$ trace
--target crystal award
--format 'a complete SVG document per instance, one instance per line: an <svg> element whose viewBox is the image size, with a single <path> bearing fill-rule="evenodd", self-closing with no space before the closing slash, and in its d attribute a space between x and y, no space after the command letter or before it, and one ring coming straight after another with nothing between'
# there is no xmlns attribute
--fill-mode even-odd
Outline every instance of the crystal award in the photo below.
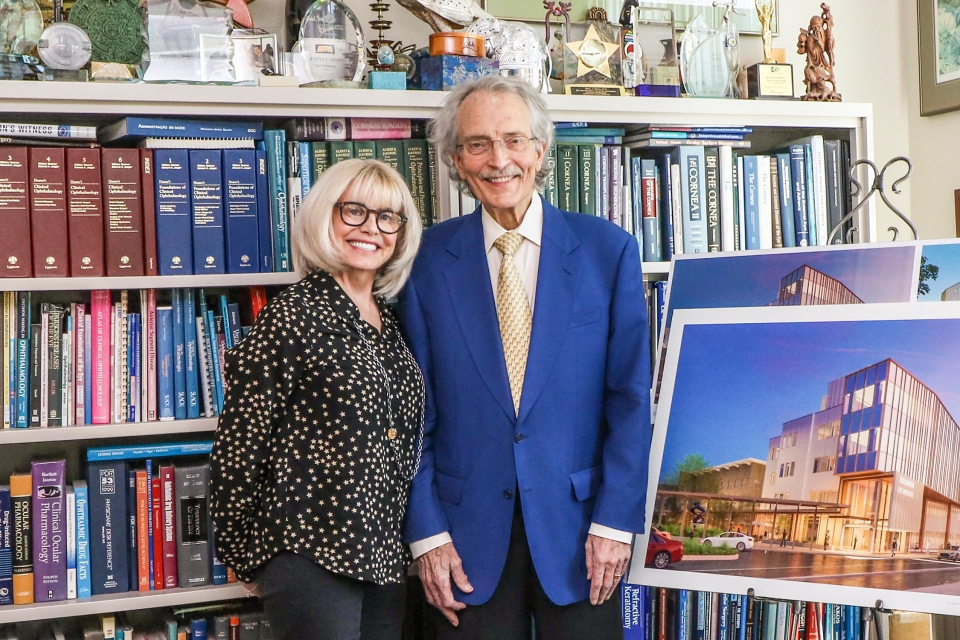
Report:
<svg viewBox="0 0 960 640"><path fill-rule="evenodd" d="M739 64L739 44L735 26L725 19L723 29L719 31L708 26L701 15L697 15L687 26L680 42L680 67L681 75L687 95L693 97L736 97L734 82Z"/></svg>
<svg viewBox="0 0 960 640"><path fill-rule="evenodd" d="M364 37L360 23L352 10L339 0L316 0L305 13L300 26L300 38L296 46L299 51L304 72L309 82L336 81L347 81L360 82L364 69Z"/></svg>

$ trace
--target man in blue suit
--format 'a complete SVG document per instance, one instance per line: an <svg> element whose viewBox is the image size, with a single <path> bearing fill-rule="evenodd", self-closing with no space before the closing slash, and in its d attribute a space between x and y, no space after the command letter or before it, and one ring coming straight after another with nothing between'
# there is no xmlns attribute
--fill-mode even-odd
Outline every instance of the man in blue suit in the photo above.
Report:
<svg viewBox="0 0 960 640"><path fill-rule="evenodd" d="M633 534L643 530L650 435L648 329L637 240L602 218L560 211L538 196L548 174L542 160L552 141L553 123L540 94L519 80L490 76L453 90L431 128L431 139L455 179L482 203L477 212L445 222L428 231L400 303L402 326L427 383L423 450L412 492L404 530L434 612L432 623L438 638L529 640L533 616L538 638L551 640L623 638L617 586L629 563Z"/></svg>

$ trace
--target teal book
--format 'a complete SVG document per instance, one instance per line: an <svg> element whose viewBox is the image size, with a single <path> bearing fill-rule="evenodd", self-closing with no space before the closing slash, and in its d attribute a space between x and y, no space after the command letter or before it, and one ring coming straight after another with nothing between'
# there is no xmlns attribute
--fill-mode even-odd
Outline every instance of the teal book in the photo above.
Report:
<svg viewBox="0 0 960 640"><path fill-rule="evenodd" d="M578 213L580 209L579 188L579 169L578 146L569 144L557 144L558 185L559 209Z"/></svg>
<svg viewBox="0 0 960 640"><path fill-rule="evenodd" d="M285 131L281 129L264 130L265 145L267 154L268 183L271 217L271 225L273 232L273 272L287 272L291 270L290 258L288 221L286 148Z"/></svg>
<svg viewBox="0 0 960 640"><path fill-rule="evenodd" d="M558 206L557 160L557 151L556 144L552 144L547 150L545 161L545 165L549 170L543 192L543 196L547 202L554 206Z"/></svg>
<svg viewBox="0 0 960 640"><path fill-rule="evenodd" d="M597 201L596 197L597 183L596 179L597 173L597 163L596 159L599 146L591 144L578 145L579 161L578 167L580 179L579 202L579 212L589 215L597 215Z"/></svg>

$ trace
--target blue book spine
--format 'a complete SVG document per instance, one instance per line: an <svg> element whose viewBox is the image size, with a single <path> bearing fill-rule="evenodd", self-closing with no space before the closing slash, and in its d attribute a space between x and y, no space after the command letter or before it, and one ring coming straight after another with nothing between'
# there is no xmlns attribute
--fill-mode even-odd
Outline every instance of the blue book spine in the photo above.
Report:
<svg viewBox="0 0 960 640"><path fill-rule="evenodd" d="M683 227L684 253L704 253L708 252L707 239L707 228L702 173L705 162L705 155L702 147L681 146L679 150L679 154L681 169L683 220Z"/></svg>
<svg viewBox="0 0 960 640"><path fill-rule="evenodd" d="M152 458L161 458L197 455L207 455L212 451L213 441L199 441L164 444L155 444L139 446L100 447L87 449L87 458L89 462L125 460L148 460Z"/></svg>
<svg viewBox="0 0 960 640"><path fill-rule="evenodd" d="M9 486L0 486L0 605L13 605L13 542L12 535L13 529L11 492Z"/></svg>
<svg viewBox="0 0 960 640"><path fill-rule="evenodd" d="M92 424L92 395L91 380L92 376L91 355L92 351L91 332L91 322L88 314L84 324L84 359L85 365L83 374L84 376L84 424Z"/></svg>
<svg viewBox="0 0 960 640"><path fill-rule="evenodd" d="M222 159L220 150L191 150L189 151L194 268L195 274L222 274L226 272L225 240L224 235L224 211L222 177Z"/></svg>
<svg viewBox="0 0 960 640"><path fill-rule="evenodd" d="M793 188L790 170L791 166L790 155L786 153L776 154L779 180L779 193L783 242L785 247L796 247L796 233L793 203Z"/></svg>
<svg viewBox="0 0 960 640"><path fill-rule="evenodd" d="M740 133L718 132L697 131L693 132L663 131L651 131L649 137L655 139L675 139L680 140L704 138L715 140L744 140L744 134Z"/></svg>
<svg viewBox="0 0 960 640"><path fill-rule="evenodd" d="M225 565L218 559L214 548L211 548L211 558L212 570L211 574L212 578L212 584L217 585L222 585L227 583L227 574ZM210 522L211 531L213 525Z"/></svg>
<svg viewBox="0 0 960 640"><path fill-rule="evenodd" d="M127 532L129 548L127 567L131 591L137 591L139 587L138 537L137 532L137 504L136 481L136 470L129 464L125 462L127 475L127 502L128 506L127 517Z"/></svg>
<svg viewBox="0 0 960 640"><path fill-rule="evenodd" d="M147 520L148 536L148 566L149 590L156 590L155 575L154 550L155 541L154 536L153 511L153 491L152 493L153 466L151 458L145 461L146 475Z"/></svg>
<svg viewBox="0 0 960 640"><path fill-rule="evenodd" d="M589 123L582 121L580 122L563 122L555 123L555 129L584 129L588 127Z"/></svg>
<svg viewBox="0 0 960 640"><path fill-rule="evenodd" d="M225 330L228 325L229 312L228 307L228 300L226 295L219 295L220 311L220 315L223 319L225 324ZM232 332L228 330L224 331L226 349L230 349L234 346Z"/></svg>
<svg viewBox="0 0 960 640"><path fill-rule="evenodd" d="M835 637L839 640L848 640L847 629L847 606L835 604L834 623Z"/></svg>
<svg viewBox="0 0 960 640"><path fill-rule="evenodd" d="M156 224L159 270L160 275L194 275L193 228L191 214L191 189L189 155L186 149L155 150L155 172ZM150 215L154 212L144 212L144 215Z"/></svg>
<svg viewBox="0 0 960 640"><path fill-rule="evenodd" d="M643 261L658 262L662 259L660 237L660 227L662 215L658 209L657 187L659 183L656 162L652 159L642 159L641 164L641 178L642 198L649 206L645 209L641 207L643 232Z"/></svg>
<svg viewBox="0 0 960 640"><path fill-rule="evenodd" d="M790 150L790 172L792 184L793 205L796 239L796 245L801 247L810 245L809 222L807 215L806 164L803 145L791 145Z"/></svg>
<svg viewBox="0 0 960 640"><path fill-rule="evenodd" d="M299 142L299 172L301 183L301 205L306 198L313 184L312 159L312 151L310 142Z"/></svg>
<svg viewBox="0 0 960 640"><path fill-rule="evenodd" d="M670 154L662 154L658 165L659 183L659 211L658 216L660 220L661 236L661 256L663 261L671 261L674 254L674 231L672 211L672 195L671 159Z"/></svg>
<svg viewBox="0 0 960 640"><path fill-rule="evenodd" d="M234 347L242 340L242 333L239 304L235 303L231 303L227 305L227 313L224 317L228 328L227 332L230 336L230 342Z"/></svg>
<svg viewBox="0 0 960 640"><path fill-rule="evenodd" d="M90 549L89 508L88 489L86 481L75 481L74 486L76 517L76 562L78 599L91 598Z"/></svg>
<svg viewBox="0 0 960 640"><path fill-rule="evenodd" d="M207 310L206 315L207 330L211 341L211 354L213 362L214 380L214 384L217 400L216 399L218 413L222 413L224 400L223 391L223 383L221 375L220 361L217 340L216 324L214 318L213 310Z"/></svg>
<svg viewBox="0 0 960 640"><path fill-rule="evenodd" d="M645 234L643 215L643 207L644 195L642 177L642 159L638 157L632 157L627 164L627 179L630 183L631 200L630 211L626 214L631 218L634 229L634 235L637 239L642 261L648 261L644 238Z"/></svg>
<svg viewBox="0 0 960 640"><path fill-rule="evenodd" d="M690 592L684 589L680 589L678 599L677 622L677 640L690 640L689 617L687 613L690 605Z"/></svg>
<svg viewBox="0 0 960 640"><path fill-rule="evenodd" d="M272 248L273 234L271 218L271 204L266 151L256 150L257 187L256 185L257 194L258 245L259 257L258 267L260 272L273 272L273 253Z"/></svg>
<svg viewBox="0 0 960 640"><path fill-rule="evenodd" d="M646 640L644 628L643 603L642 586L629 584L624 581L621 585L621 599L623 614L623 640Z"/></svg>
<svg viewBox="0 0 960 640"><path fill-rule="evenodd" d="M257 198L257 171L256 152L252 150L224 150L222 159L223 169L225 224L225 236L228 273L255 273L260 271L259 258L259 236Z"/></svg>
<svg viewBox="0 0 960 640"><path fill-rule="evenodd" d="M27 292L17 293L16 302L17 308L15 346L15 366L13 373L15 380L15 414L11 421L16 428L27 428L29 424L29 398L30 394L29 383L30 378L29 367L29 338L30 328L31 294Z"/></svg>
<svg viewBox="0 0 960 640"><path fill-rule="evenodd" d="M664 281L658 281L655 285L656 290L657 328L657 335L660 335L663 327L663 320L665 311L666 291L667 283Z"/></svg>
<svg viewBox="0 0 960 640"><path fill-rule="evenodd" d="M809 246L818 246L820 239L817 234L816 198L813 174L814 166L812 152L812 146L808 144L803 145L806 170L805 177L806 205L809 239Z"/></svg>
<svg viewBox="0 0 960 640"><path fill-rule="evenodd" d="M729 598L728 594L722 593L720 596L720 600L718 616L719 628L719 638L728 638L728 629L730 617L729 614Z"/></svg>
<svg viewBox="0 0 960 640"><path fill-rule="evenodd" d="M745 213L746 241L746 250L760 249L760 238L759 183L758 160L757 156L744 156L744 165Z"/></svg>
<svg viewBox="0 0 960 640"><path fill-rule="evenodd" d="M266 130L264 134L267 157L268 180L271 220L273 255L273 272L285 272L290 271L290 266L286 177L287 173L286 160L286 139L284 130Z"/></svg>
<svg viewBox="0 0 960 640"><path fill-rule="evenodd" d="M207 626L205 618L197 618L190 621L190 636L191 640L207 640L207 635L206 630Z"/></svg>
<svg viewBox="0 0 960 640"><path fill-rule="evenodd" d="M172 289L172 311L171 315L173 331L173 362L174 384L174 413L177 420L186 419L186 378L185 345L185 333L183 324L182 293L181 289Z"/></svg>
<svg viewBox="0 0 960 640"><path fill-rule="evenodd" d="M87 479L89 496L90 558L91 594L98 595L125 592L129 590L129 569L128 565L129 527L127 504L128 483L125 464L121 462L97 462L88 465Z"/></svg>
<svg viewBox="0 0 960 640"><path fill-rule="evenodd" d="M588 135L569 135L565 136L557 136L556 143L577 144L591 144L614 145L621 145L623 142L623 136Z"/></svg>
<svg viewBox="0 0 960 640"><path fill-rule="evenodd" d="M182 289L182 304L185 345L186 412L186 418L191 419L200 417L200 401L198 348L196 324L196 313L193 293L193 289Z"/></svg>
<svg viewBox="0 0 960 640"><path fill-rule="evenodd" d="M573 137L587 136L602 137L621 137L625 135L625 129L616 127L590 127L564 128L556 127L560 130L555 133L558 142L563 142L566 138Z"/></svg>
<svg viewBox="0 0 960 640"><path fill-rule="evenodd" d="M158 409L160 420L173 420L175 416L175 392L173 362L173 323L171 307L157 307L157 387Z"/></svg>
<svg viewBox="0 0 960 640"><path fill-rule="evenodd" d="M744 595L741 595L739 608L740 614L740 620L738 630L739 634L738 636L739 640L751 640L747 638L748 619L749 611L748 596Z"/></svg>
<svg viewBox="0 0 960 640"><path fill-rule="evenodd" d="M697 591L696 616L696 625L693 630L694 634L694 640L707 640L705 636L706 632L706 617L708 609L707 601L708 593L701 591Z"/></svg>
<svg viewBox="0 0 960 640"><path fill-rule="evenodd" d="M219 139L248 139L259 140L263 138L263 123L227 121L207 121L188 119L136 117L127 117L122 120L102 129L99 137L102 142L117 140L123 137L196 138Z"/></svg>
<svg viewBox="0 0 960 640"><path fill-rule="evenodd" d="M128 354L129 372L127 388L128 408L127 422L136 422L137 407L140 395L139 388L141 372L140 349L140 321L139 314L128 314Z"/></svg>

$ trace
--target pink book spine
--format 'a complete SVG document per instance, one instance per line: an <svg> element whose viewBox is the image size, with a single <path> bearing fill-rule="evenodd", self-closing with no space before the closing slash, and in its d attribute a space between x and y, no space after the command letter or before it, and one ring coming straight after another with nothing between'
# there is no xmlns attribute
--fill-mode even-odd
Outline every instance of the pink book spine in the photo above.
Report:
<svg viewBox="0 0 960 640"><path fill-rule="evenodd" d="M402 118L352 118L350 124L352 140L369 140L410 138L412 134L410 119Z"/></svg>
<svg viewBox="0 0 960 640"><path fill-rule="evenodd" d="M110 291L96 290L91 292L91 330L92 402L91 415L93 424L109 424L111 405L110 401L111 387L111 306Z"/></svg>
<svg viewBox="0 0 960 640"><path fill-rule="evenodd" d="M147 377L146 381L147 387L147 421L154 421L158 420L157 409L157 344L156 321L156 289L148 289L147 294L147 306L145 322L147 330L146 353Z"/></svg>
<svg viewBox="0 0 960 640"><path fill-rule="evenodd" d="M75 424L84 424L85 406L85 372L86 368L85 355L85 316L86 308L84 304L78 303L75 308L74 332L75 336L75 373L74 377L75 385L75 412L76 419Z"/></svg>

